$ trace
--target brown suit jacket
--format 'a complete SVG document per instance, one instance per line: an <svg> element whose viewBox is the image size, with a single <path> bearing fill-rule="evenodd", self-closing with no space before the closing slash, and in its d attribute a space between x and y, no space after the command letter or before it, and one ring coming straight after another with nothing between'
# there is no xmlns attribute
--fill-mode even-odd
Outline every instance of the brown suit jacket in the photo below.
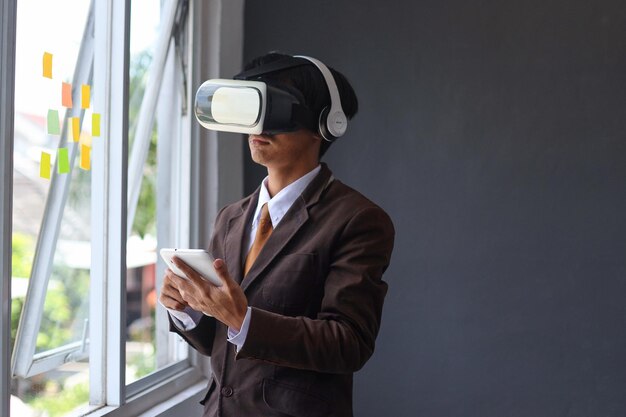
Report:
<svg viewBox="0 0 626 417"><path fill-rule="evenodd" d="M204 316L196 328L183 332L171 322L171 330L177 332L200 353L211 356L213 378L204 401L205 406L204 417L291 416L316 417L321 416L352 417L352 389L353 373L361 368L373 353L387 285L381 278L389 263L394 241L394 230L391 220L383 210L354 190L333 178L327 166L322 163L322 169L292 206L270 236L247 276L242 281L245 235L258 201L259 190L240 201L223 208L217 216L209 250L215 258L224 258L232 278L240 283L252 308L249 330L245 344L237 354L234 345L227 342L227 327L215 319Z"/></svg>

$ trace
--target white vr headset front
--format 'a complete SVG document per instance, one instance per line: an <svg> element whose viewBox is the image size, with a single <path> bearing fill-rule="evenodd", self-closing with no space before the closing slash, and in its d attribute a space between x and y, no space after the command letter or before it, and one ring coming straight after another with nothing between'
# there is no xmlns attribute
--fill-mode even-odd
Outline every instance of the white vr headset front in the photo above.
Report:
<svg viewBox="0 0 626 417"><path fill-rule="evenodd" d="M211 130L249 134L272 134L305 128L320 133L324 139L331 141L343 135L347 127L347 119L342 108L338 90L332 74L324 64L314 58L302 56L295 56L276 61L237 75L235 79L212 79L203 83L197 91L195 101L195 112L198 122L204 127ZM301 93L295 89L285 85L269 84L257 79L266 74L298 66L314 64L320 70L327 84L331 100L331 107L325 107L320 114L314 114L306 105Z"/></svg>

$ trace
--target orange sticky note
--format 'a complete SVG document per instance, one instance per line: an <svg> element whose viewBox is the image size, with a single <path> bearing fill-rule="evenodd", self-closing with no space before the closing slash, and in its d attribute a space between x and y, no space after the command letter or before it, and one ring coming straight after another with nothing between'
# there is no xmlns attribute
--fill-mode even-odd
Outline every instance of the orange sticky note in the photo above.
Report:
<svg viewBox="0 0 626 417"><path fill-rule="evenodd" d="M99 137L100 135L100 114L96 113L92 113L92 136L95 137Z"/></svg>
<svg viewBox="0 0 626 417"><path fill-rule="evenodd" d="M40 177L46 179L50 179L51 167L51 156L49 153L43 152L41 153L40 168Z"/></svg>
<svg viewBox="0 0 626 417"><path fill-rule="evenodd" d="M72 126L72 138L73 142L78 142L80 138L80 118L78 117L73 117L71 118Z"/></svg>
<svg viewBox="0 0 626 417"><path fill-rule="evenodd" d="M81 108L85 109L89 108L90 102L90 86L88 85L82 85L81 88Z"/></svg>
<svg viewBox="0 0 626 417"><path fill-rule="evenodd" d="M52 61L53 57L52 53L44 52L43 59L43 77L50 78L51 80L52 76Z"/></svg>
<svg viewBox="0 0 626 417"><path fill-rule="evenodd" d="M79 165L81 169L86 170L90 170L90 154L91 148L85 145L81 145L80 159L80 163Z"/></svg>
<svg viewBox="0 0 626 417"><path fill-rule="evenodd" d="M72 106L72 85L68 83L63 82L62 85L62 106L69 108L73 107Z"/></svg>

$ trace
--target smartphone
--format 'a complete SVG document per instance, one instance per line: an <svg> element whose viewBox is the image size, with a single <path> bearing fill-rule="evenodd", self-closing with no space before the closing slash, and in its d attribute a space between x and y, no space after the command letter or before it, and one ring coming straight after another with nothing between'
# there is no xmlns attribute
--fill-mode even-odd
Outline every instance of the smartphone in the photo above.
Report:
<svg viewBox="0 0 626 417"><path fill-rule="evenodd" d="M160 250L161 256L171 270L177 275L183 278L187 278L185 274L175 265L172 258L175 256L183 261L201 275L206 280L217 286L222 286L222 283L215 270L213 264L214 260L208 252L202 249L190 249L164 248Z"/></svg>

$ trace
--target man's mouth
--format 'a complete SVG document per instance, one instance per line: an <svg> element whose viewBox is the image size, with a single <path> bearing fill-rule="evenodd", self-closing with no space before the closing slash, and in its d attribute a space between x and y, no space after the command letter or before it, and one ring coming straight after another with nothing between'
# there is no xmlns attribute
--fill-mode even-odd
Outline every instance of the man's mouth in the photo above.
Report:
<svg viewBox="0 0 626 417"><path fill-rule="evenodd" d="M271 140L268 136L262 135L250 135L249 140L250 143L253 144L262 145L269 144Z"/></svg>

